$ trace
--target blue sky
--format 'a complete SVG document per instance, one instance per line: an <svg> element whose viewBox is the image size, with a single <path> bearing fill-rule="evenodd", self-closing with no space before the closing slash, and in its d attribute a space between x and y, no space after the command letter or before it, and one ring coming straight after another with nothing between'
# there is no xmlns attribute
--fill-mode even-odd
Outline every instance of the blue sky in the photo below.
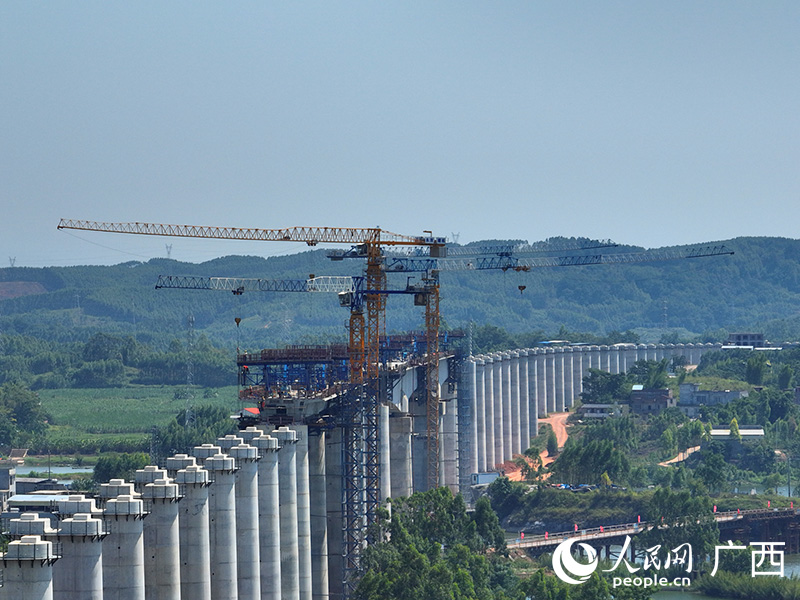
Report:
<svg viewBox="0 0 800 600"><path fill-rule="evenodd" d="M272 228L294 226L379 227L412 235L427 230L464 241L506 238L534 241L554 236L587 236L653 248L749 235L800 237L800 3L795 1L445 2L0 2L0 266L33 266L116 263L162 256L197 262L228 254L272 254L305 250L295 245L174 239L56 231L59 218Z"/></svg>

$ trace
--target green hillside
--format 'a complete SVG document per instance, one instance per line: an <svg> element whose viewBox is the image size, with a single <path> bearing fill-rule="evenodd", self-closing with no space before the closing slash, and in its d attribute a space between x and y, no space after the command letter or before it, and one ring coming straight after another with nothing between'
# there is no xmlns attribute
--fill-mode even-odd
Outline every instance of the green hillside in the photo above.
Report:
<svg viewBox="0 0 800 600"><path fill-rule="evenodd" d="M515 333L533 331L556 332L561 328L598 334L636 329L644 340L657 339L666 333L685 338L719 330L758 330L777 341L800 338L800 241L780 238L739 238L725 242L736 254L732 256L638 264L545 268L520 273L511 271L443 272L441 276L441 313L448 327L491 324ZM195 265L162 259L105 266L0 269L0 333L62 343L84 342L98 332L129 337L165 352L174 339L186 339L188 314L193 314L195 334L204 334L216 347L252 349L294 343L316 343L345 338L346 309L340 308L334 294L249 293L239 297L225 292L153 289L158 275L186 275L305 279L310 274L359 274L360 261L330 262L321 249L280 257L230 256ZM389 298L387 330L422 329L423 312L405 295ZM407 275L389 275L390 287L405 287ZM637 249L619 248L612 251L630 252ZM242 318L238 328L234 318Z"/></svg>

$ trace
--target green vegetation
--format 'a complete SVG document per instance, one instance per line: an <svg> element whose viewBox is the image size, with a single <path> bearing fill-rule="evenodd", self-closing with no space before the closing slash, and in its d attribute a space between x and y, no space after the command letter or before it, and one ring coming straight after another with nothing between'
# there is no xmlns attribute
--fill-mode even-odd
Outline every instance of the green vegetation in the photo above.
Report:
<svg viewBox="0 0 800 600"><path fill-rule="evenodd" d="M372 529L373 536L380 541L368 547L363 554L364 573L353 596L359 600L509 600L642 600L650 597L650 592L628 588L611 589L609 574L596 573L583 585L571 586L546 573L544 568L525 558L511 559L507 554L497 516L485 497L478 500L474 513L467 513L462 497L454 496L446 487L393 500L391 515L385 513L379 524Z"/></svg>
<svg viewBox="0 0 800 600"><path fill-rule="evenodd" d="M705 575L697 579L692 588L706 595L724 598L748 600L794 600L800 597L800 580L795 578L781 578L773 576L761 577L753 577L749 573L749 563L745 573L740 572L718 571L714 577Z"/></svg>
<svg viewBox="0 0 800 600"><path fill-rule="evenodd" d="M108 266L0 268L0 381L22 381L35 389L131 382L179 383L185 380L185 358L173 342L185 347L188 315L193 315L197 336L196 361L213 368L195 369L196 375L216 379L225 373L232 384L231 356L235 347L252 350L292 343L322 343L345 340L344 313L335 298L324 294L248 294L241 296L202 290L154 290L158 275L178 275L305 279L308 274L355 275L364 267L358 261L330 262L322 249L271 258L232 256L196 264L159 259ZM800 316L800 296L800 241L770 238L739 238L728 243L736 255L699 260L535 270L531 272L442 272L442 316L451 326L465 328L471 321L477 324L473 342L477 352L532 345L544 339L567 339L589 343L656 341L723 341L730 330L759 330L777 342L800 338ZM388 302L387 325L392 332L419 329L423 326L422 312L403 297ZM390 276L391 287L405 286L405 276ZM665 303L669 312L669 331L663 329ZM225 357L216 360L204 340ZM639 250L622 246L607 253ZM783 374L784 385L798 369ZM731 311L730 298L736 297L736 311ZM88 344L98 333L112 340L99 338ZM201 386L219 385L197 380ZM528 285L521 294L518 285Z"/></svg>
<svg viewBox="0 0 800 600"><path fill-rule="evenodd" d="M43 438L47 429L48 416L37 395L21 385L12 383L6 383L0 387L0 451L7 450L13 447L23 447L34 443Z"/></svg>

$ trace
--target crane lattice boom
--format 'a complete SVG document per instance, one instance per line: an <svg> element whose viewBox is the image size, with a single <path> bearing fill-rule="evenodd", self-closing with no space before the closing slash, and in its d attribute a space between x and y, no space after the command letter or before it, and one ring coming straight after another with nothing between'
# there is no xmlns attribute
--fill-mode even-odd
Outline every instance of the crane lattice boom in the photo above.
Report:
<svg viewBox="0 0 800 600"><path fill-rule="evenodd" d="M253 278L180 276L162 276L157 279L156 289L166 288L173 289L196 289L230 291L237 295L247 291L274 292L312 292L331 293L354 292L356 288L354 278L349 276L320 276L303 280L276 280Z"/></svg>
<svg viewBox="0 0 800 600"><path fill-rule="evenodd" d="M401 235L378 228L293 227L276 229L243 228L128 222L124 223L61 219L57 229L72 229L116 233L180 237L206 238L253 241L274 241L303 242L311 246L322 243L373 244L382 245L437 246L444 245L446 239L440 238Z"/></svg>

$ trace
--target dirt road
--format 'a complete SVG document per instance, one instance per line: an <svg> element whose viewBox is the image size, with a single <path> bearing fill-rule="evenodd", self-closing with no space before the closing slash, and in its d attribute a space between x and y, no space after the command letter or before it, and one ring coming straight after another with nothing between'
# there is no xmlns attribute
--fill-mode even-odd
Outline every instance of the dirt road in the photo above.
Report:
<svg viewBox="0 0 800 600"><path fill-rule="evenodd" d="M570 414L566 412L564 413L553 413L547 418L543 419L539 419L539 424L541 425L546 423L550 425L555 433L558 443L559 449L565 445L568 438L568 434L566 426L566 421ZM554 462L556 457L548 455L546 450L539 454L543 465L546 466Z"/></svg>
<svg viewBox="0 0 800 600"><path fill-rule="evenodd" d="M568 438L568 434L566 426L566 421L570 413L552 413L547 419L539 419L539 424L548 423L552 427L557 439L559 448L563 447ZM523 479L522 474L518 466L511 461L507 461L502 467L507 477L513 481L520 481ZM555 457L549 457L546 450L539 455L544 467L555 461ZM526 459L531 463L530 459Z"/></svg>

